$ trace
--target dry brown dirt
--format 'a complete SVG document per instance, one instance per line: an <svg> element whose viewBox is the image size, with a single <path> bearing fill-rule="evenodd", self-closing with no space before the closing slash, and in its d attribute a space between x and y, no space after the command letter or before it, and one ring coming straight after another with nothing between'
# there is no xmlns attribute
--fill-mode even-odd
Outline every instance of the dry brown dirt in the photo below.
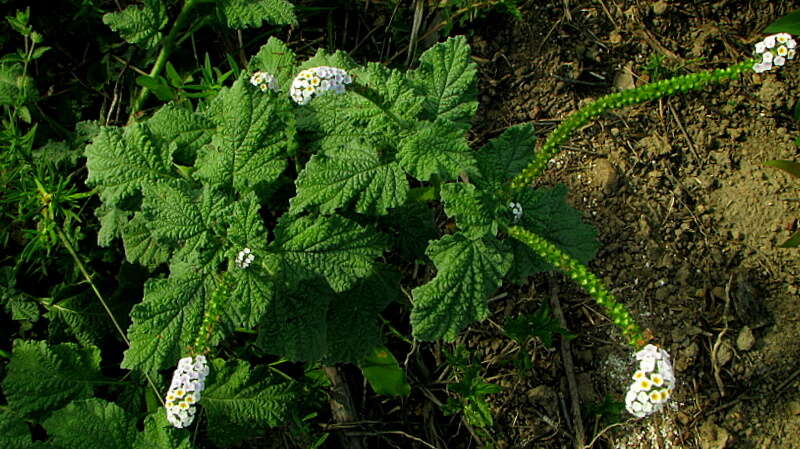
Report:
<svg viewBox="0 0 800 449"><path fill-rule="evenodd" d="M572 202L599 231L603 247L591 265L673 358L679 378L674 400L668 410L644 420L627 419L609 428L593 413L584 414L585 447L639 448L800 448L800 252L777 247L790 235L799 214L800 183L762 163L770 159L800 159L796 140L800 133L791 113L800 93L800 68L793 66L780 73L750 74L727 84L611 112L578 132L553 163L541 184L567 183ZM533 123L542 138L573 110L602 95L642 84L664 72L681 74L725 66L746 59L765 26L798 6L794 2L738 1L568 1L526 5L524 22L508 18L481 28L470 39L479 62L481 101L475 139L489 138L512 124ZM465 333L461 341L483 357L487 376L505 389L491 399L496 422L491 439L496 448L575 447L576 428L569 412L570 393L560 352L545 349L534 339L529 342L534 369L522 373L503 361L517 351L494 325L522 312L531 312L550 296L554 281L570 330L580 335L571 344L579 399L585 412L605 397L621 402L631 370L630 353L602 310L561 276L551 279L543 275L522 291L509 291L510 297L496 303L491 321Z"/></svg>

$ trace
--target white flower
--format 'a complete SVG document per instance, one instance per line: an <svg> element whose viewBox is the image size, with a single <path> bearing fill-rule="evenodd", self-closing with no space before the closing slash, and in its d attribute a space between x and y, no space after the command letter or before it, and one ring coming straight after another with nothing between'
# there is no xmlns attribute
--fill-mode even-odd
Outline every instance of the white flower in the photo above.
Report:
<svg viewBox="0 0 800 449"><path fill-rule="evenodd" d="M267 72L260 71L256 71L250 78L250 83L255 86L259 88L263 93L270 89L276 92L279 92L279 86L277 81L274 76L273 76Z"/></svg>
<svg viewBox="0 0 800 449"><path fill-rule="evenodd" d="M648 345L635 354L635 359L639 361L639 366L632 377L634 381L629 387L625 397L626 409L633 415L640 418L660 410L669 398L674 387L674 374L668 353L654 345Z"/></svg>
<svg viewBox="0 0 800 449"><path fill-rule="evenodd" d="M755 51L756 55L761 55L761 61L753 65L753 70L758 73L762 73L771 70L772 68L784 66L786 61L794 58L797 44L795 40L787 33L781 33L769 36L763 40L755 44Z"/></svg>
<svg viewBox="0 0 800 449"><path fill-rule="evenodd" d="M290 95L294 101L300 105L305 105L315 96L321 95L328 91L332 91L340 94L345 92L345 85L352 83L352 77L344 70L336 67L320 66L301 71L294 79L290 88Z"/></svg>
<svg viewBox="0 0 800 449"><path fill-rule="evenodd" d="M209 370L205 356L200 355L194 358L190 357L181 358L173 375L170 388L166 396L165 404L168 421L177 428L184 428L191 424L195 415L195 405L201 398L201 393L205 386L204 382Z"/></svg>
<svg viewBox="0 0 800 449"><path fill-rule="evenodd" d="M256 256L251 252L250 248L245 248L239 252L235 260L235 264L238 268L243 269L247 268L253 261Z"/></svg>
<svg viewBox="0 0 800 449"><path fill-rule="evenodd" d="M512 202L508 204L514 218L514 223L517 223L521 218L523 214L522 206L520 203Z"/></svg>

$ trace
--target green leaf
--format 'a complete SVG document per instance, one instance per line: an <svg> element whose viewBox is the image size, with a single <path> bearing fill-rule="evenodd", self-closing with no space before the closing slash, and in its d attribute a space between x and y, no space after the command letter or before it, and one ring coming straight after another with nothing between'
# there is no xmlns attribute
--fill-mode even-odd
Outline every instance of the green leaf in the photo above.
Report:
<svg viewBox="0 0 800 449"><path fill-rule="evenodd" d="M450 183L442 186L441 191L441 196L447 216L455 219L461 232L471 238L479 238L485 236L495 236L498 231L498 224L495 218L498 206L496 197L477 190L474 184Z"/></svg>
<svg viewBox="0 0 800 449"><path fill-rule="evenodd" d="M208 275L196 267L187 266L173 266L171 276L166 279L149 279L145 285L143 301L134 306L130 314L133 323L128 329L130 348L125 351L122 367L126 369L136 369L146 372L150 372L173 366L177 363L202 329L202 319L212 293L218 287L213 276Z"/></svg>
<svg viewBox="0 0 800 449"><path fill-rule="evenodd" d="M788 174L796 178L800 178L800 162L785 160L771 160L763 163L767 166L777 168L782 170Z"/></svg>
<svg viewBox="0 0 800 449"><path fill-rule="evenodd" d="M302 288L291 288L277 291L269 305L260 326L257 344L266 351L292 361L318 361L324 356L328 348L327 341L328 326L326 314L335 293L321 280L308 280L302 284Z"/></svg>
<svg viewBox="0 0 800 449"><path fill-rule="evenodd" d="M260 261L256 260L252 269L229 271L233 274L235 286L230 296L236 298L226 310L229 322L236 326L253 327L262 319L268 305L272 300L274 287L271 277L263 270L259 269ZM250 248L257 259L264 256L261 252L266 246L266 230L259 212L260 206L255 194L251 193L234 204L232 209L231 224L228 230L228 237L237 253L245 248Z"/></svg>
<svg viewBox="0 0 800 449"><path fill-rule="evenodd" d="M428 122L421 122L414 133L400 142L398 154L399 163L406 171L419 180L429 181L434 174L445 180L456 179L461 172L475 173L476 161L466 141L463 131L452 124L452 122L438 121L432 123Z"/></svg>
<svg viewBox="0 0 800 449"><path fill-rule="evenodd" d="M122 236L126 259L132 263L138 263L152 270L159 265L168 261L170 254L169 247L157 241L153 236L150 230L147 226L148 221L141 212L137 212L132 220L125 225L122 231Z"/></svg>
<svg viewBox="0 0 800 449"><path fill-rule="evenodd" d="M373 349L371 353L359 363L363 375L375 392L383 395L407 397L410 393L411 388L406 378L405 373L392 353L385 346L381 346Z"/></svg>
<svg viewBox="0 0 800 449"><path fill-rule="evenodd" d="M175 428L167 421L166 416L162 408L144 418L144 431L138 434L132 448L135 449L193 449L189 439L190 435L189 431Z"/></svg>
<svg viewBox="0 0 800 449"><path fill-rule="evenodd" d="M245 28L256 28L261 27L263 21L275 25L297 25L297 19L294 13L294 6L288 0L216 0L217 10L222 17L226 26L236 29Z"/></svg>
<svg viewBox="0 0 800 449"><path fill-rule="evenodd" d="M299 392L294 383L288 382L277 376L266 366L251 367L248 363L240 360L225 361L221 359L214 359L206 388L203 392L201 403L208 417L210 435L229 433L231 424L244 429L256 429L263 426L276 427L286 422L298 404Z"/></svg>
<svg viewBox="0 0 800 449"><path fill-rule="evenodd" d="M387 232L394 247L398 249L402 257L407 260L412 260L423 258L429 241L437 239L439 235L434 219L433 209L423 202L413 202L404 205L392 211L390 215L380 221L388 227Z"/></svg>
<svg viewBox="0 0 800 449"><path fill-rule="evenodd" d="M119 12L110 13L103 15L103 22L120 35L127 42L139 45L146 49L150 49L158 45L161 39L160 29L167 23L166 6L165 2L158 0L144 0L141 8L132 5Z"/></svg>
<svg viewBox="0 0 800 449"><path fill-rule="evenodd" d="M586 263L595 256L600 247L596 231L593 226L583 223L580 212L571 207L566 201L566 186L558 185L550 189L524 189L515 200L522 205L523 214L518 225L531 230L544 237L581 262ZM530 274L552 270L552 266L521 242L512 239L510 243L514 256L514 263L509 274L509 279L516 283L522 283Z"/></svg>
<svg viewBox="0 0 800 449"><path fill-rule="evenodd" d="M100 222L100 229L98 232L98 245L104 247L109 247L114 239L122 236L123 228L128 224L131 213L118 208L104 204L95 209L95 214L98 218Z"/></svg>
<svg viewBox="0 0 800 449"><path fill-rule="evenodd" d="M98 303L96 297L89 297L89 293L82 293L61 299L53 305L49 306L45 316L49 321L48 327L49 339L53 341L63 334L63 338L73 337L84 346L98 346L108 341L111 329L108 316Z"/></svg>
<svg viewBox="0 0 800 449"><path fill-rule="evenodd" d="M210 117L218 123L219 131L213 138L211 144L204 147L199 153L196 165L198 169L196 173L198 177L215 185L232 186L238 191L243 193L263 187L277 179L286 166L285 156L288 143L294 136L293 124L288 115L288 100L281 100L274 94L261 92L241 78L231 88L222 90L216 99L215 110L221 115Z"/></svg>
<svg viewBox="0 0 800 449"><path fill-rule="evenodd" d="M796 35L800 34L800 10L796 10L778 19L765 28L763 32L767 34L779 33L784 32Z"/></svg>
<svg viewBox="0 0 800 449"><path fill-rule="evenodd" d="M490 140L475 154L480 175L472 180L476 185L483 189L499 190L507 180L512 178L528 165L534 156L535 137L532 126L528 124L522 124L507 128L501 135Z"/></svg>
<svg viewBox="0 0 800 449"><path fill-rule="evenodd" d="M780 245L779 246L779 247L784 248L795 248L799 246L800 246L800 230L799 230L795 232L794 232L792 236Z"/></svg>
<svg viewBox="0 0 800 449"><path fill-rule="evenodd" d="M227 212L227 198L207 187L200 191L191 189L185 184L156 183L146 186L142 208L148 221L148 226L156 239L161 241L176 242L181 242L188 245L195 240L209 241L215 222ZM190 245L197 248L201 245Z"/></svg>
<svg viewBox="0 0 800 449"><path fill-rule="evenodd" d="M411 315L411 321L414 338L427 341L442 339L452 341L460 330L472 322L485 319L488 315L487 299L500 285L503 277L512 264L512 256L502 243L492 238L470 239L461 233L445 236L439 240L431 243L426 253L433 261L438 271L436 277L426 284L412 290L414 305Z"/></svg>
<svg viewBox="0 0 800 449"><path fill-rule="evenodd" d="M405 174L395 161L382 159L377 150L362 142L355 141L348 145L334 150L327 151L325 155L314 155L297 178L297 196L291 200L290 213L297 213L311 206L319 206L321 214L331 214L338 208L344 208L354 203L356 212L372 215L386 215L387 209L400 206L404 203L409 189Z"/></svg>
<svg viewBox="0 0 800 449"><path fill-rule="evenodd" d="M156 143L164 147L175 145L175 154L173 155L178 162L187 165L193 164L197 154L200 149L211 142L212 136L217 126L210 120L202 115L180 107L172 103L160 108L146 123Z"/></svg>
<svg viewBox="0 0 800 449"><path fill-rule="evenodd" d="M169 85L164 77L160 76L155 76L143 75L136 78L136 84L148 89L155 94L158 99L162 101L170 101L175 99L177 95L175 90L171 87Z"/></svg>
<svg viewBox="0 0 800 449"><path fill-rule="evenodd" d="M259 71L264 71L269 73L274 76L282 88L287 89L290 85L296 73L296 58L295 54L285 43L274 37L270 37L267 42L260 48L258 53L253 57L250 63L249 68L251 72Z"/></svg>
<svg viewBox="0 0 800 449"><path fill-rule="evenodd" d="M295 217L284 215L279 219L275 231L275 240L269 245L267 258L270 266L283 274L285 279L291 283L298 282L318 276L324 277L337 293L351 288L357 279L367 276L371 273L374 259L381 255L385 246L385 240L382 235L371 229L339 216Z"/></svg>
<svg viewBox="0 0 800 449"><path fill-rule="evenodd" d="M8 449L29 449L51 447L42 442L36 442L32 441L30 429L22 417L18 416L9 408L5 407L0 408L0 447Z"/></svg>
<svg viewBox="0 0 800 449"><path fill-rule="evenodd" d="M385 269L379 269L371 276L362 280L352 289L336 295L330 304L327 314L327 350L321 361L326 364L357 362L370 354L372 349L381 344L381 334L378 324L377 316L390 302L399 300L401 295L399 273Z"/></svg>
<svg viewBox="0 0 800 449"><path fill-rule="evenodd" d="M13 106L34 102L38 96L33 78L25 74L25 70L21 64L2 64L0 67L0 105Z"/></svg>
<svg viewBox="0 0 800 449"><path fill-rule="evenodd" d="M63 449L115 449L132 447L136 439L137 432L135 419L127 414L124 410L115 404L96 398L74 401L64 408L53 413L51 417L44 422L43 426L51 437L54 444Z"/></svg>
<svg viewBox="0 0 800 449"><path fill-rule="evenodd" d="M548 306L543 303L534 313L521 315L511 319L506 322L504 328L507 335L521 345L524 345L528 338L533 337L539 337L544 345L549 347L553 347L553 335L557 333L568 339L574 338L576 336L560 326L559 321L552 315Z"/></svg>
<svg viewBox="0 0 800 449"><path fill-rule="evenodd" d="M477 109L476 68L470 57L470 49L464 36L457 36L432 47L420 56L420 68L408 73L409 78L413 81L415 85L425 96L425 107L426 119L433 121L443 121L452 123L457 129L465 130L469 128L471 120Z"/></svg>
<svg viewBox="0 0 800 449"><path fill-rule="evenodd" d="M86 149L88 175L86 184L99 186L101 199L108 206L117 206L124 200L138 194L143 186L168 179L176 179L177 177L172 168L170 147L155 145L148 131L143 125L136 124L123 128L103 127Z"/></svg>
<svg viewBox="0 0 800 449"><path fill-rule="evenodd" d="M320 146L325 152L349 145L353 140L363 140L389 156L395 152L400 137L406 135L417 119L422 107L422 99L399 71L389 69L379 64L368 64L366 68L358 68L348 56L340 52L330 55L320 51L315 57L301 65L300 69L323 64L347 69L357 81L360 95L348 91L341 95L327 94L315 99L301 109L302 114L298 120L298 126L315 132Z"/></svg>
<svg viewBox="0 0 800 449"><path fill-rule="evenodd" d="M2 384L4 394L10 407L20 414L27 417L39 417L63 406L72 400L92 397L95 384L101 380L99 365L100 361L100 350L94 347L81 348L74 344L68 343L50 346L44 341L33 341L15 340L11 359L7 366L7 374Z"/></svg>

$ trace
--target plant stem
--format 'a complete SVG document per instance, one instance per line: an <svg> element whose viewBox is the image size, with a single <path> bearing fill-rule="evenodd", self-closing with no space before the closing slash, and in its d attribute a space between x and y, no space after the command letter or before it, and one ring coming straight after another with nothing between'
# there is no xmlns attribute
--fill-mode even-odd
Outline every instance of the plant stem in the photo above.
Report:
<svg viewBox="0 0 800 449"><path fill-rule="evenodd" d="M130 347L130 342L101 294L91 278L86 268L80 258L77 254L73 246L59 225L57 223L55 226L56 233L64 246L70 254L75 262L84 278L90 286L96 296L107 313L116 329L128 347ZM148 372L143 372L148 383L155 393L160 402L164 404L163 398Z"/></svg>
<svg viewBox="0 0 800 449"><path fill-rule="evenodd" d="M163 40L161 49L154 65L149 73L150 77L158 76L164 68L176 45L179 33L189 18L191 10L203 0L185 0L182 8L170 31ZM142 87L132 106L128 122L129 124L135 121L136 114L142 107L150 92L146 87Z"/></svg>
<svg viewBox="0 0 800 449"><path fill-rule="evenodd" d="M590 120L611 109L641 103L677 93L686 92L734 78L741 74L751 70L756 60L748 60L741 63L725 68L685 75L644 85L636 88L606 95L572 113L550 134L543 145L537 152L532 162L520 173L510 181L510 187L514 190L520 189L532 183L544 170L551 159L557 154L561 147L572 135L579 128L586 124Z"/></svg>

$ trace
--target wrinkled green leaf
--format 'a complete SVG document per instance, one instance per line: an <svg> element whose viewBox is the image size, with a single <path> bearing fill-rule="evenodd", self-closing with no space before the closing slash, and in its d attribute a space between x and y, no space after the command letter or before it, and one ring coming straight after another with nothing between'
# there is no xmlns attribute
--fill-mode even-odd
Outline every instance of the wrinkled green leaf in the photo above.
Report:
<svg viewBox="0 0 800 449"><path fill-rule="evenodd" d="M98 398L74 401L64 408L57 411L42 424L51 437L54 444L63 449L116 449L133 447L137 435L135 419L114 403L110 403Z"/></svg>
<svg viewBox="0 0 800 449"><path fill-rule="evenodd" d="M270 24L279 25L297 25L297 19L294 13L294 6L288 0L216 0L217 9L228 27L237 29L244 28L257 28L262 26L262 22L265 21Z"/></svg>
<svg viewBox="0 0 800 449"><path fill-rule="evenodd" d="M154 48L161 39L160 29L167 23L166 6L165 2L158 0L144 0L141 6L132 5L119 12L110 13L103 15L103 22L120 35L127 42L140 45L146 49Z"/></svg>
<svg viewBox="0 0 800 449"><path fill-rule="evenodd" d="M413 134L401 141L397 157L400 164L405 170L419 180L429 181L435 174L445 180L456 179L461 172L471 173L476 172L476 162L471 150L466 141L463 131L446 121L437 121L433 123L427 122L421 122Z"/></svg>
<svg viewBox="0 0 800 449"><path fill-rule="evenodd" d="M219 125L219 132L213 136L211 144L207 145L200 150L196 165L198 169L196 173L199 178L214 185L221 186L231 186L241 193L264 187L277 179L286 166L286 151L290 141L294 135L293 123L288 117L288 105L270 92L264 93L240 78L231 88L221 90L213 110L217 112L209 117Z"/></svg>
<svg viewBox="0 0 800 449"><path fill-rule="evenodd" d="M374 261L383 251L385 240L382 235L371 229L339 216L299 217L295 218L284 214L278 222L275 232L275 240L268 246L268 263L274 270L282 273L285 279L291 283L295 283L318 276L324 277L333 289L340 292L351 288L357 279L365 277L371 273Z"/></svg>
<svg viewBox="0 0 800 449"><path fill-rule="evenodd" d="M439 120L451 123L457 128L463 130L469 128L470 122L477 108L476 68L470 57L470 50L466 40L463 36L457 36L432 47L420 56L420 68L408 73L408 77L412 80L419 91L424 94L426 119L433 121Z"/></svg>
<svg viewBox="0 0 800 449"><path fill-rule="evenodd" d="M74 344L68 343L50 346L44 341L33 341L15 340L11 359L7 367L7 374L2 384L4 394L10 407L20 414L27 417L41 417L65 405L71 400L92 397L96 383L102 379L99 366L100 360L100 350L94 347L81 348Z"/></svg>
<svg viewBox="0 0 800 449"><path fill-rule="evenodd" d="M209 431L211 435L228 433L232 424L246 433L248 429L257 429L262 426L276 427L282 424L289 418L299 399L299 392L296 386L275 374L266 366L251 367L247 362L236 360L227 362L221 359L213 359L211 371L200 403L207 414L209 423Z"/></svg>
<svg viewBox="0 0 800 449"><path fill-rule="evenodd" d="M566 188L563 184L549 189L524 189L515 200L522 205L523 214L519 221L518 225L530 230L547 239L581 262L586 263L595 256L600 247L594 227L582 221L581 214L566 202ZM524 244L512 239L510 243L514 256L514 262L508 276L514 283L521 283L532 274L553 269L553 267Z"/></svg>
<svg viewBox="0 0 800 449"><path fill-rule="evenodd" d="M472 322L485 319L488 314L487 298L500 286L503 277L511 266L512 256L504 245L493 238L471 239L461 233L445 236L431 244L426 253L433 261L437 270L436 276L429 282L413 290L414 305L411 315L412 332L415 338L426 341L441 339L452 341L460 330Z"/></svg>
<svg viewBox="0 0 800 449"><path fill-rule="evenodd" d="M441 198L444 203L445 211L448 217L455 219L460 230L470 238L479 238L485 236L495 236L498 231L498 224L495 219L498 206L495 196L476 189L474 184L450 183L442 186L441 191Z"/></svg>
<svg viewBox="0 0 800 449"><path fill-rule="evenodd" d="M292 199L290 212L297 213L313 205L318 206L321 213L329 214L340 208L345 208L352 204L357 212L372 215L386 215L387 209L401 206L404 202L409 188L405 175L396 162L382 159L378 151L364 143L353 142L345 147L327 151L325 155L314 155L297 178L297 196Z"/></svg>
<svg viewBox="0 0 800 449"><path fill-rule="evenodd" d="M136 124L123 128L103 127L86 149L88 175L87 184L100 187L100 197L107 206L117 206L126 199L138 194L143 186L171 179L177 179L177 175L173 172L171 158L171 147L156 145L145 125Z"/></svg>

